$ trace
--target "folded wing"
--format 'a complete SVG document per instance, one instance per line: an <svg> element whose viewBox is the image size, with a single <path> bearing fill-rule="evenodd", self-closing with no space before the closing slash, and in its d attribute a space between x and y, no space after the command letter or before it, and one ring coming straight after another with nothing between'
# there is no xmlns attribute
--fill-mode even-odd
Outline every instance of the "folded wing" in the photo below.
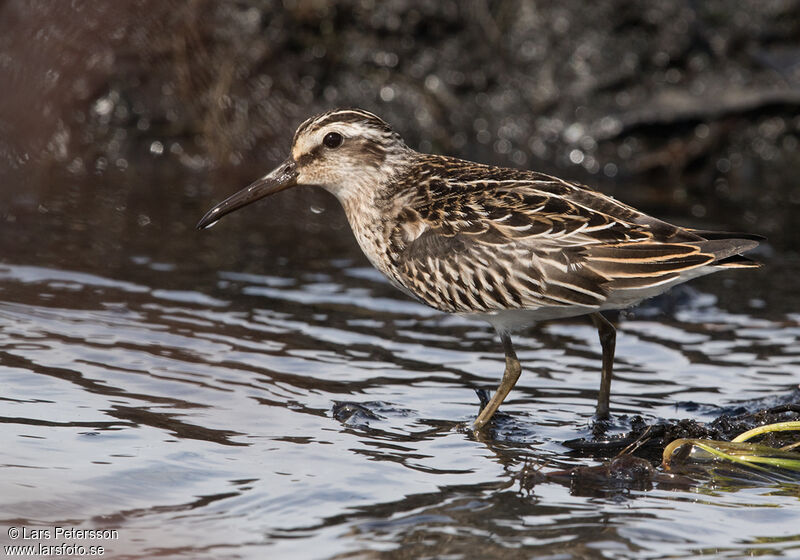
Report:
<svg viewBox="0 0 800 560"><path fill-rule="evenodd" d="M448 312L489 312L507 309L532 309L569 306L589 310L623 307L661 292L675 284L724 267L750 267L759 265L740 254L759 245L757 236L689 230L655 219L592 190L540 174L517 172L515 177L501 181L464 182L419 190L416 198L399 214L399 224L390 237L391 255L398 281L425 303Z"/></svg>

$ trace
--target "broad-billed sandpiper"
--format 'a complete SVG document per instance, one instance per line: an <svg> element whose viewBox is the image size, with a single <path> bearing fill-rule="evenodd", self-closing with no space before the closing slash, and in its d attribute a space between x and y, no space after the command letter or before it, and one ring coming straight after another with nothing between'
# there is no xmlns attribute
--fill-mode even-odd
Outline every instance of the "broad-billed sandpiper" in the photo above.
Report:
<svg viewBox="0 0 800 560"><path fill-rule="evenodd" d="M543 320L588 315L598 330L602 349L602 375L596 411L598 419L608 418L616 330L600 311L626 308L682 282L723 269L758 267L757 263L740 254L757 246L760 236L688 229L666 223L585 186L538 172L497 167L438 155L424 154L409 148L394 130L376 115L360 109L339 109L310 118L301 124L294 135L290 157L266 175L211 209L198 223L198 229L209 227L224 215L257 200L296 185L318 185L332 193L342 204L357 242L370 262L404 293L440 311L477 316L492 324L504 345L506 366L502 381L473 424L475 429L484 428L519 378L521 370L509 334Z"/></svg>

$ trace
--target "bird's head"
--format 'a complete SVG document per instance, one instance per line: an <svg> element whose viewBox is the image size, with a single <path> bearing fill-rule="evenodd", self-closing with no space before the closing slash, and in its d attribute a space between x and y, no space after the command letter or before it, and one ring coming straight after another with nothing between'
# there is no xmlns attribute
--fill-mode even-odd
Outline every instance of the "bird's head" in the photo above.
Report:
<svg viewBox="0 0 800 560"><path fill-rule="evenodd" d="M387 184L402 167L410 151L399 136L382 120L374 114L358 109L339 109L310 118L299 126L294 136L290 157L267 174L211 209L198 223L199 230L210 227L224 215L264 197L297 185L316 185L324 188L335 195L343 203L354 197L364 196L366 192Z"/></svg>

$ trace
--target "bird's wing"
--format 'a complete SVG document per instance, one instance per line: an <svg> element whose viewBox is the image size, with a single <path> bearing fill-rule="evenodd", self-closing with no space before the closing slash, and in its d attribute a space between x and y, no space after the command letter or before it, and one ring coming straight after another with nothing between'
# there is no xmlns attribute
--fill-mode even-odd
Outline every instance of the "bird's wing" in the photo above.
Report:
<svg viewBox="0 0 800 560"><path fill-rule="evenodd" d="M548 176L529 173L520 177L486 181L427 182L398 214L397 225L390 236L390 256L399 281L423 301L439 309L454 312L487 312L504 309L529 309L564 306L602 307L615 290L641 290L669 283L687 271L712 263L716 256L702 247L709 242L698 235L648 216L599 193Z"/></svg>

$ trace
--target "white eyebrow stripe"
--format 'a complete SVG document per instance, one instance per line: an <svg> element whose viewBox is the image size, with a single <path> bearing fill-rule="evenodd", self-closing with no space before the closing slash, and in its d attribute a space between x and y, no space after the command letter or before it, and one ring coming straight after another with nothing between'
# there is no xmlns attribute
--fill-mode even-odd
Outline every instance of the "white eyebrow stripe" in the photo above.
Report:
<svg viewBox="0 0 800 560"><path fill-rule="evenodd" d="M303 130L295 140L292 150L292 156L296 161L313 150L322 143L324 136L328 133L334 131L341 133L346 138L368 138L380 141L383 137L383 133L366 124L358 122L332 122L319 128Z"/></svg>

